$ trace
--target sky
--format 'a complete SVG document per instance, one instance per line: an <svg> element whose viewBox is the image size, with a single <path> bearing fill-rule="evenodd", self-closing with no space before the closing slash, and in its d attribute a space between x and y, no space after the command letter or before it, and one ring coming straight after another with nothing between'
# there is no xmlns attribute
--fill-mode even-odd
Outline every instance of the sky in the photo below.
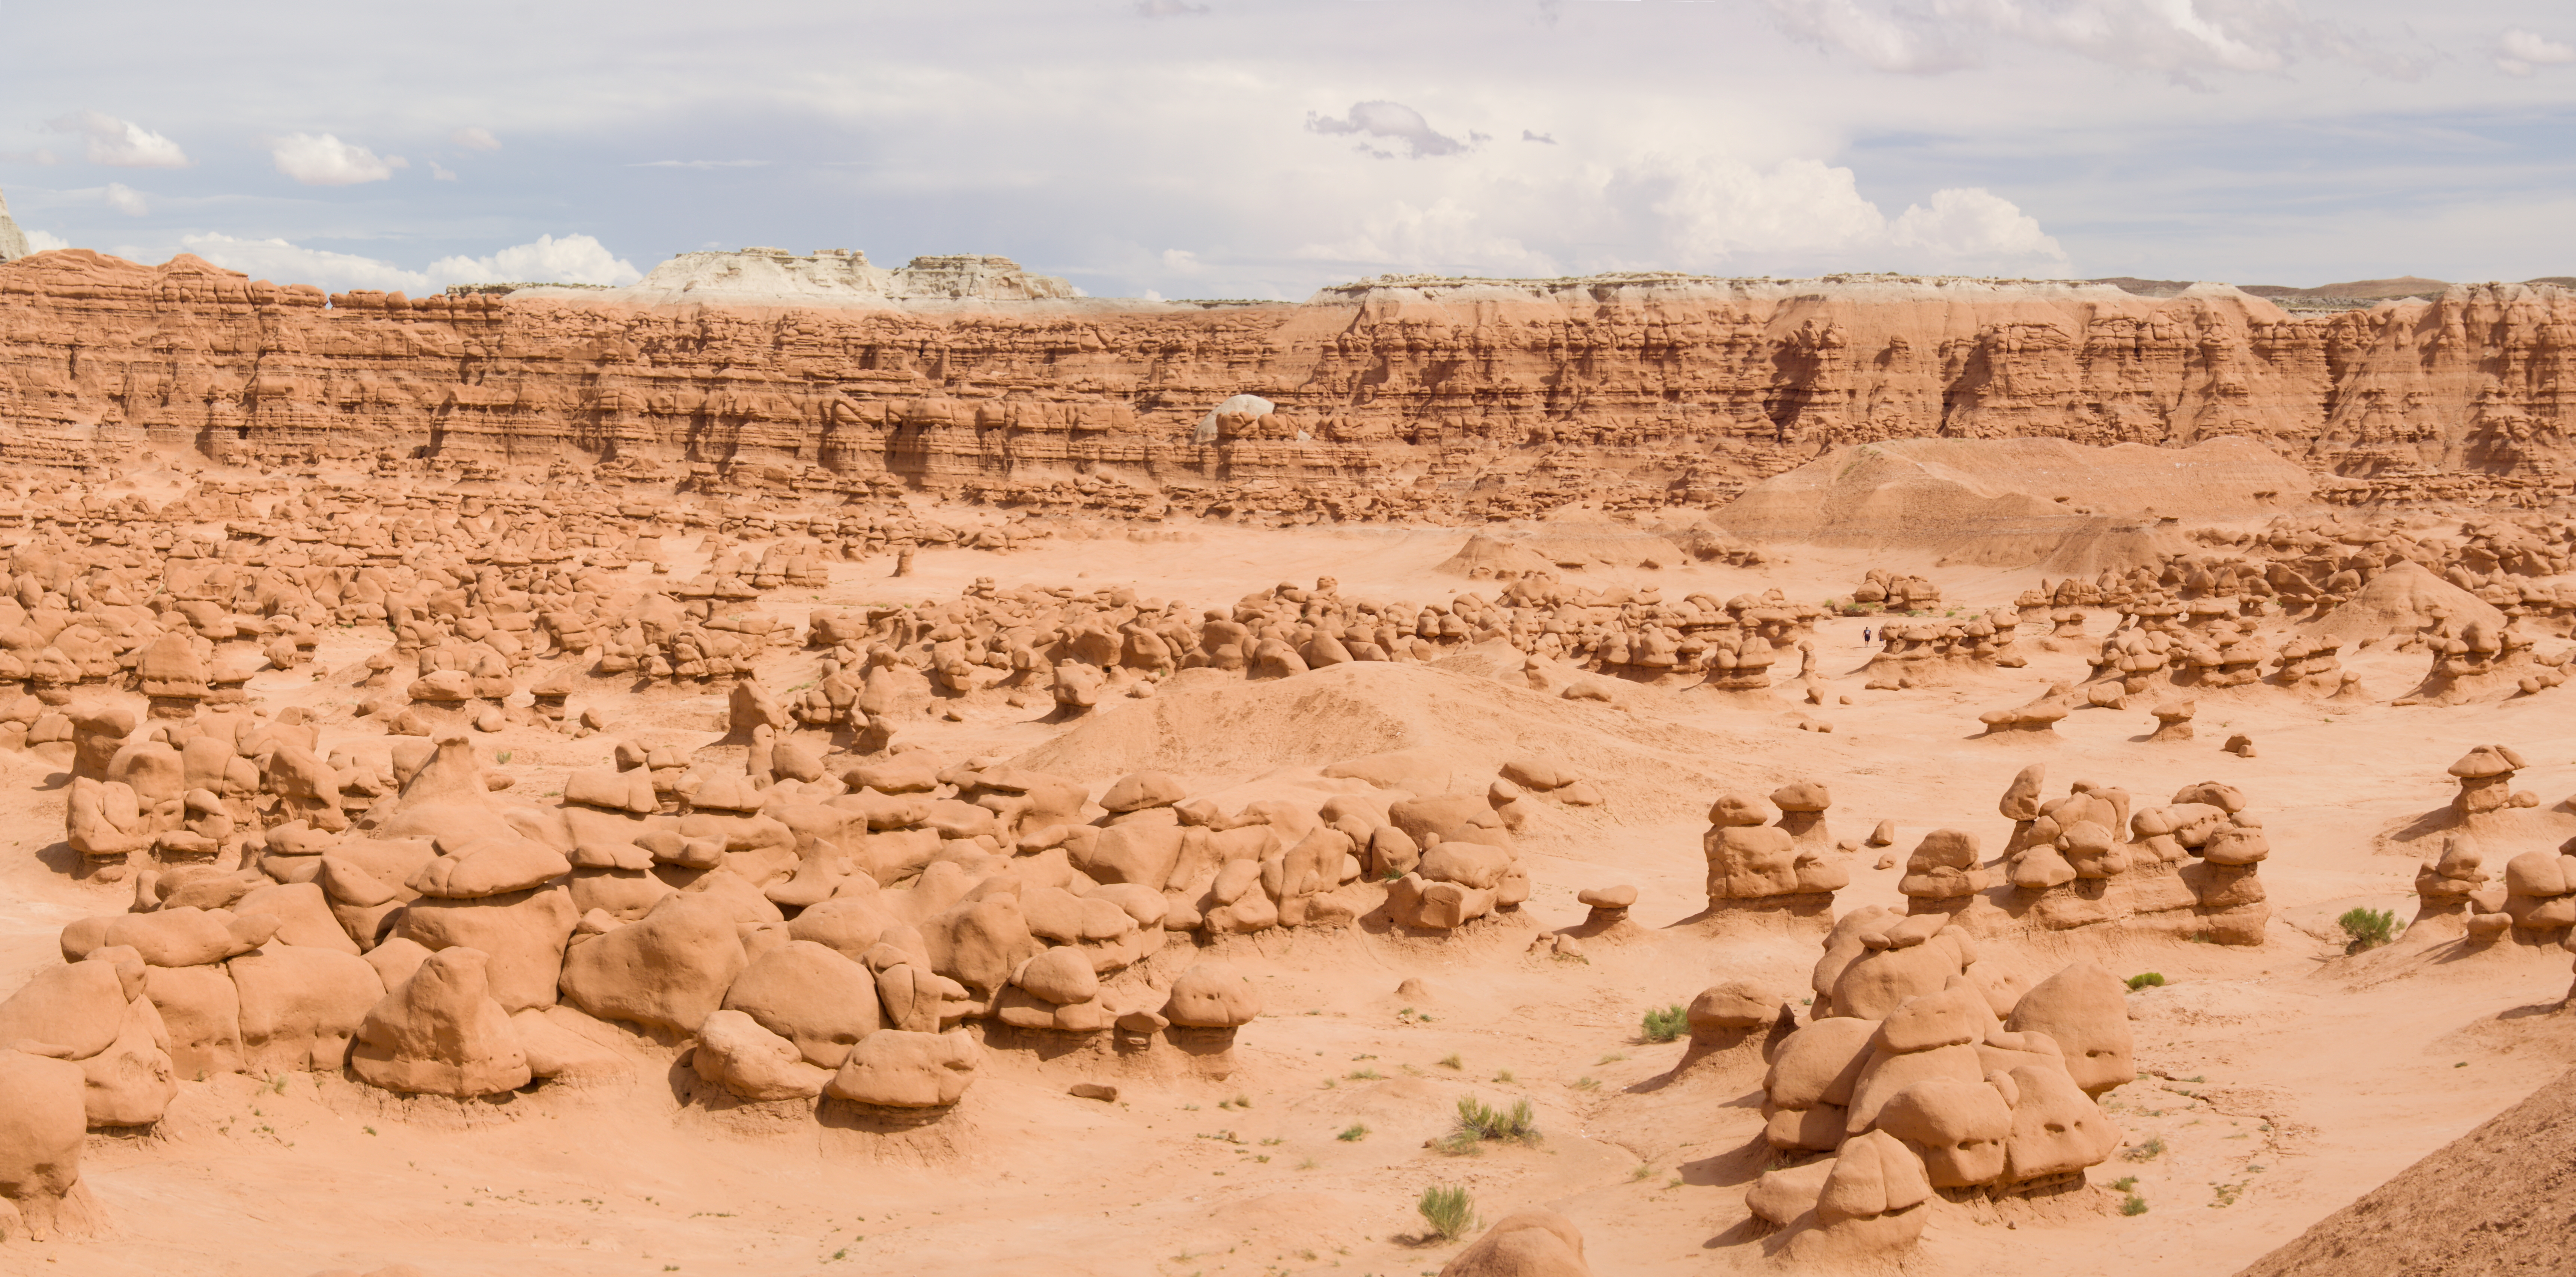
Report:
<svg viewBox="0 0 2576 1277"><path fill-rule="evenodd" d="M37 247L85 247L155 264L183 251L275 282L422 291L473 280L629 283L677 252L750 246L859 249L887 267L921 254L998 253L1099 296L1303 298L1321 286L1391 273L1545 276L1659 269L1742 277L1881 271L2044 278L2122 276L2301 285L2408 274L2467 281L2576 274L2576 7L2565 0L968 0L835 3L453 0L434 6L133 1L44 6L0 0L0 192Z"/></svg>

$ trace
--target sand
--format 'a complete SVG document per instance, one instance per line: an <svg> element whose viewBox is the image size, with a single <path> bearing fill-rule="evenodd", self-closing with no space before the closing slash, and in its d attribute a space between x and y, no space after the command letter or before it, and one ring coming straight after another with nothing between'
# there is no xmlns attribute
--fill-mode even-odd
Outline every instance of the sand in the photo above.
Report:
<svg viewBox="0 0 2576 1277"><path fill-rule="evenodd" d="M331 1074L193 1079L150 1135L93 1134L84 1175L113 1220L103 1238L0 1246L0 1272L289 1274L410 1262L432 1275L702 1273L1414 1274L1436 1271L1456 1247L1420 1241L1413 1199L1429 1184L1467 1185L1486 1219L1544 1204L1578 1223L1596 1274L1744 1272L1769 1266L1742 1195L1764 1168L1759 1061L1716 1057L1676 1073L1685 1045L1642 1041L1639 1016L1737 974L1803 987L1817 950L1812 936L1673 925L1701 909L1703 811L1715 793L1814 778L1831 786L1838 835L1894 820L1898 857L1930 828L1964 827L2001 846L1996 797L2026 763L2156 796L2205 778L2242 787L2266 821L2273 923L2256 949L2080 933L1990 945L1987 958L2038 978L2079 956L2168 983L2130 996L2141 1076L2104 1100L2133 1152L2093 1171L2094 1189L2041 1202L1940 1204L1907 1273L2208 1274L2242 1267L2560 1075L2576 1034L2564 952L2508 945L2476 954L2430 935L2350 956L2332 919L2357 904L2412 914L2414 859L2373 853L2379 837L2449 800L2448 762L2479 742L2510 741L2533 762L2517 781L2553 807L2576 786L2576 723L2544 698L2436 708L2385 704L2421 673L2421 655L2354 660L2377 699L2349 706L2278 697L2204 701L2194 743L2148 745L2145 710L2080 709L2039 742L1974 739L1977 712L2085 673L2077 645L1931 690L1864 692L1859 617L1820 624L1820 665L1845 704L1800 705L1791 688L1725 699L1633 684L1611 705L1534 692L1508 661L1337 667L1290 680L1117 703L1072 727L997 708L906 728L940 756L1005 755L1101 784L1139 766L1167 768L1229 807L1261 795L1338 793L1323 764L1388 748L1431 748L1473 770L1520 752L1553 753L1602 786L1600 807L1544 807L1520 841L1536 890L1523 910L1437 940L1331 929L1225 938L1210 949L1260 982L1270 1012L1240 1033L1238 1071L1223 1083L1128 1075L1097 1054L994 1050L968 1099L938 1123L906 1131L850 1129L781 1104L682 1102L667 1051L628 1084L465 1101L398 1098ZM1063 537L1007 557L932 548L898 581L876 562L835 565L826 604L950 598L971 582L1114 585L1216 605L1279 582L1337 576L1345 596L1446 599L1463 534L1450 531L1208 528L1168 541ZM0 858L0 989L48 963L64 921L123 908L129 889L75 882L63 873L60 777L34 755L0 752L0 809L18 853ZM1928 576L1952 606L2006 605L2038 575L2026 568L1943 565L1941 549L1785 547L1760 566L1591 567L1570 579L1724 597L1777 585L1795 599L1841 595L1871 565ZM1461 1097L1532 1103L1544 1140L1459 1159L1426 1148ZM1640 887L1631 938L1592 940L1579 960L1528 953L1530 936L1583 919L1576 891L1616 882ZM516 728L476 743L525 785L601 760L608 744ZM648 743L712 739L723 699L693 687L647 692L620 713ZM1864 852L1836 908L1897 903L1896 875ZM252 686L272 706L330 700L336 680L271 673ZM381 642L332 636L320 665L346 670ZM1115 1103L1070 1096L1086 1080L1117 1085ZM2256 759L2219 751L2235 731L2261 742ZM773 595L762 606L783 616L812 605ZM781 653L773 685L807 660Z"/></svg>

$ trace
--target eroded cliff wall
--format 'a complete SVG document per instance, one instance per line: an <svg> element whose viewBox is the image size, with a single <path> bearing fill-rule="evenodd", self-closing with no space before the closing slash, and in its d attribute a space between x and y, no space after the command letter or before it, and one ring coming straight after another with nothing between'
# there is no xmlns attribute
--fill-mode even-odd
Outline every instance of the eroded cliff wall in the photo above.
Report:
<svg viewBox="0 0 2576 1277"><path fill-rule="evenodd" d="M1716 500L1841 444L1899 437L2053 437L2088 443L2184 444L2229 433L2253 437L2321 473L2374 482L2380 494L2553 488L2569 450L2568 353L2576 343L2576 293L2548 286L2458 286L2440 299L2302 319L2220 285L2157 300L2103 285L1856 279L1778 282L1643 276L1548 282L1381 280L1324 291L1303 305L1192 306L1041 302L861 309L658 304L548 291L420 298L271 286L184 256L156 268L74 249L0 263L0 460L98 466L138 442L190 445L220 459L579 466L605 476L850 488L874 481L1027 500L1104 473L1141 489L1255 489L1289 481L1367 505L1421 492L1474 493L1490 513L1537 509L1587 492L1627 504ZM1219 400L1249 391L1280 409L1197 445L1192 429Z"/></svg>

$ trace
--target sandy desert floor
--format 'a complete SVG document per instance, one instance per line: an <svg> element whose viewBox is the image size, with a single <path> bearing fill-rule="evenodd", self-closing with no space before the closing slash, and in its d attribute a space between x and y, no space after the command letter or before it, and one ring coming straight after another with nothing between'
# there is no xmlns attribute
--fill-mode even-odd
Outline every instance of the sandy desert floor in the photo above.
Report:
<svg viewBox="0 0 2576 1277"><path fill-rule="evenodd" d="M1225 803L1336 791L1322 764L1384 749L1431 745L1483 766L1522 752L1561 758L1604 789L1603 806L1546 809L1519 840L1536 888L1526 907L1434 941L1352 930L1268 932L1209 947L1262 984L1268 1013L1240 1033L1237 1072L1222 1082L1127 1074L1105 1053L994 1049L968 1099L942 1121L910 1131L846 1129L776 1105L687 1101L671 1052L636 1043L647 1064L630 1085L467 1101L396 1097L330 1074L194 1079L149 1136L93 1135L84 1174L114 1224L108 1237L0 1248L5 1273L296 1274L410 1261L436 1277L508 1273L1403 1274L1435 1273L1457 1247L1420 1241L1414 1200L1426 1185L1467 1185L1486 1219L1543 1203L1578 1223L1595 1273L1662 1274L1771 1267L1743 1192L1766 1168L1759 1058L1721 1053L1680 1069L1687 1042L1646 1043L1639 1017L1737 974L1805 988L1818 936L1701 923L1704 810L1715 795L1811 778L1830 786L1837 837L1895 821L1897 859L1931 828L1962 827L2001 847L1997 796L2024 765L2155 795L2207 778L2239 786L2265 821L2272 922L2259 949L2076 934L1987 944L1984 959L2040 978L2078 957L2169 981L2129 996L2141 1077L2104 1098L2128 1146L2075 1194L1998 1206L1940 1203L1907 1273L2229 1273L2560 1073L2576 1037L2565 951L2508 944L2475 953L2443 934L2349 956L2333 918L2357 904L2413 915L2414 853L2383 850L2382 835L2449 801L2448 764L2474 745L2503 741L2527 756L2534 847L2576 833L2576 721L2547 697L2447 708L2385 704L2422 673L2422 655L2346 653L2378 703L2321 705L2266 691L2204 695L2195 742L2147 744L2144 712L2079 709L2048 739L1976 740L1976 713L2083 676L2087 642L1945 688L1873 693L1856 678L1864 617L1822 624L1817 647L1844 705L1631 688L1617 706L1544 697L1472 650L1436 668L1347 664L1271 684L1118 703L1071 728L992 708L906 727L905 738L946 756L1013 755L1097 785L1150 763ZM924 550L910 579L888 579L885 560L838 566L824 604L948 599L971 582L1116 585L1212 607L1281 582L1336 576L1345 596L1441 599L1474 585L1432 571L1465 534L1441 529L1258 531L1215 527L1058 539L1012 555ZM0 754L0 988L57 959L54 934L74 917L123 909L131 888L73 882L60 843L64 778L32 754ZM1582 580L1728 595L1774 585L1802 600L1844 595L1867 566L1922 573L1956 606L2008 605L2037 575L1796 548L1764 567L1585 573ZM721 730L723 696L691 688L607 700L616 736L696 746ZM1456 1158L1428 1147L1463 1096L1533 1104L1543 1140ZM344 705L377 638L327 641L318 674L269 672L251 687L268 705ZM609 744L518 728L480 740L524 786L603 761ZM1635 928L1587 940L1579 959L1530 952L1533 935L1582 921L1581 888L1636 884ZM1903 902L1875 850L1861 853L1836 909ZM762 674L789 687L813 658L789 653ZM1118 1086L1110 1104L1067 1094L1083 1080ZM813 602L788 590L762 604L798 616ZM2259 742L2250 760L2219 750L2233 731ZM2122 1215L2121 1176L2149 1209Z"/></svg>

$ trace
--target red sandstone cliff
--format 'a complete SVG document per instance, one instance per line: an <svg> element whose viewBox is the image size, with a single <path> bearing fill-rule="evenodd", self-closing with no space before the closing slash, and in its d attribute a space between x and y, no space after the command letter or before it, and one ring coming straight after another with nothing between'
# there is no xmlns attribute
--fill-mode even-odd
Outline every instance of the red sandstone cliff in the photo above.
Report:
<svg viewBox="0 0 2576 1277"><path fill-rule="evenodd" d="M97 465L131 442L182 443L241 459L443 458L495 464L603 462L607 473L717 476L840 487L873 478L1009 497L1101 471L1151 485L1306 480L1365 504L1418 487L1487 492L1503 511L1540 507L1587 489L1706 502L1847 442L1927 435L2181 444L2225 434L2252 435L2317 470L2362 478L2446 471L2473 488L2549 485L2569 447L2561 379L2576 341L2576 293L2541 285L2456 286L2440 299L2300 319L2224 286L2157 300L2098 285L1847 279L1777 283L1648 276L1549 282L1392 280L1329 289L1302 305L1194 307L1088 302L878 309L636 304L618 297L339 295L252 281L184 255L156 269L76 249L0 263L0 459ZM1191 430L1213 404L1241 391L1272 399L1281 410L1201 446Z"/></svg>

